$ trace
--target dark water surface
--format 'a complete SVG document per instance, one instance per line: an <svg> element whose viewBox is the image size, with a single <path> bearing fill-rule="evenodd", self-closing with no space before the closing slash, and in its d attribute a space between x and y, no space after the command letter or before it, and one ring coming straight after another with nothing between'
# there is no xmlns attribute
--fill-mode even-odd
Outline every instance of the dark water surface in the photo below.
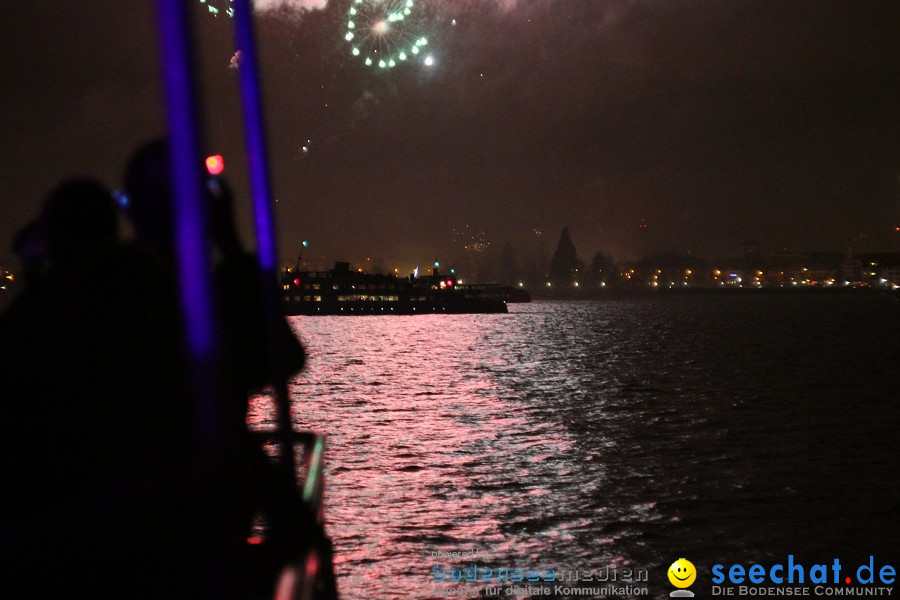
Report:
<svg viewBox="0 0 900 600"><path fill-rule="evenodd" d="M309 367L290 386L300 426L328 434L327 528L335 543L339 585L344 598L433 598L432 564L449 568L471 564L472 558L432 558L432 552L477 551L474 563L493 568L601 569L611 565L649 570L650 597L667 597L666 569L677 557L688 557L701 572L693 589L707 598L713 564L801 561L859 565L875 554L875 563L899 565L897 544L900 503L900 410L897 405L900 368L900 304L886 296L663 296L611 301L511 305L511 315L295 318L290 322L309 348ZM261 399L251 414L252 423L268 421L267 403Z"/></svg>

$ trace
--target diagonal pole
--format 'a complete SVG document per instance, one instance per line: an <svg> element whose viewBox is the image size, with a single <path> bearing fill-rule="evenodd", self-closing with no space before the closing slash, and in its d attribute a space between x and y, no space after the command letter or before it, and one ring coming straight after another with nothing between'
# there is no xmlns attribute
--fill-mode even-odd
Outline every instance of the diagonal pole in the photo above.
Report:
<svg viewBox="0 0 900 600"><path fill-rule="evenodd" d="M287 383L281 375L286 371L278 366L283 362L283 353L278 335L278 320L282 318L276 290L277 280L277 249L273 202L268 169L261 89L256 56L256 48L251 0L234 0L235 37L237 49L240 53L239 78L242 103L246 149L249 167L249 178L254 210L258 253L261 270L260 289L267 317L269 363L279 378L274 384L281 463L296 480L296 468L292 438L293 428L290 401L288 396Z"/></svg>
<svg viewBox="0 0 900 600"><path fill-rule="evenodd" d="M216 400L216 341L207 228L200 158L200 139L192 63L190 26L186 3L181 0L158 0L157 5L170 142L171 146L176 247L180 296L187 344L192 370L192 389L195 406L194 413L196 438L201 451L210 451L216 444L220 433L219 404Z"/></svg>
<svg viewBox="0 0 900 600"><path fill-rule="evenodd" d="M157 8L172 164L174 229L181 305L190 366L194 438L202 477L206 468L212 465L222 442L223 426L221 403L217 394L219 387L219 368L214 304L205 198L200 156L200 121L195 92L189 5L183 0L157 0ZM199 567L198 580L204 597L224 599L234 597L234 567L236 557L228 547L218 548ZM218 538L216 533L201 526L203 539L192 541L207 544Z"/></svg>

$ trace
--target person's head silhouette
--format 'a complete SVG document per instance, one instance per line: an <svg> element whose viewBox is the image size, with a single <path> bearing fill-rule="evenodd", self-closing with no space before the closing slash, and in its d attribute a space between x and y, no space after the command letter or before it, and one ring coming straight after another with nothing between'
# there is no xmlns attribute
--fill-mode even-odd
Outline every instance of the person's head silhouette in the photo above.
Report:
<svg viewBox="0 0 900 600"><path fill-rule="evenodd" d="M45 202L39 220L47 252L52 263L56 265L85 258L110 247L118 241L118 220L115 202L109 190L95 180L86 178L73 178L62 182L52 190Z"/></svg>
<svg viewBox="0 0 900 600"><path fill-rule="evenodd" d="M141 240L167 252L171 252L174 238L173 213L173 184L171 166L171 152L168 140L163 138L149 142L140 147L131 157L126 167L124 177L124 189L127 199L127 211L137 236Z"/></svg>

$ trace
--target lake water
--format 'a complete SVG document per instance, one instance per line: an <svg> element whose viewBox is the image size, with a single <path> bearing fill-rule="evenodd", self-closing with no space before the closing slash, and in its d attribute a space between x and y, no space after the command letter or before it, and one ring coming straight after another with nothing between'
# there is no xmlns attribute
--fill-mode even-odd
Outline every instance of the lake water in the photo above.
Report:
<svg viewBox="0 0 900 600"><path fill-rule="evenodd" d="M693 591L707 597L713 564L801 561L860 565L874 554L876 564L899 564L897 547L900 461L898 391L900 368L900 305L887 295L832 296L820 295L657 296L596 302L538 302L511 306L509 315L381 317L294 317L290 322L310 352L308 368L290 384L297 425L329 435L326 510L342 598L435 598L432 568L468 567L571 570L646 569L649 598L668 598L667 568L677 557L688 557L700 571ZM268 403L260 399L251 411L251 423L269 422ZM433 552L472 552L476 556L434 557Z"/></svg>

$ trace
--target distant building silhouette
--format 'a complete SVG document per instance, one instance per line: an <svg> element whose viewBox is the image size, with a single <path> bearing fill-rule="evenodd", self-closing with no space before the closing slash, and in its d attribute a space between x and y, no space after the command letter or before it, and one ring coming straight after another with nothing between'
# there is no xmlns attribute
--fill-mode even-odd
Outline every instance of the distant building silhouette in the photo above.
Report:
<svg viewBox="0 0 900 600"><path fill-rule="evenodd" d="M613 281L616 274L616 264L612 256L597 252L592 260L590 267L586 276L587 285L591 288L595 288Z"/></svg>
<svg viewBox="0 0 900 600"><path fill-rule="evenodd" d="M556 291L561 293L570 290L574 285L579 264L576 249L571 238L568 227L563 227L556 250L551 261L550 270L550 281L557 289Z"/></svg>

